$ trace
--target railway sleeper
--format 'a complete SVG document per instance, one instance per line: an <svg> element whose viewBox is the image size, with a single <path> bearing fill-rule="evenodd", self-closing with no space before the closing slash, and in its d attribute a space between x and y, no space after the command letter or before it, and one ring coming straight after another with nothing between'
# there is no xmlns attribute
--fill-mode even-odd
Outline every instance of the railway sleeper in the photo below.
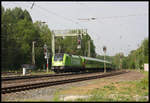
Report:
<svg viewBox="0 0 150 103"><path fill-rule="evenodd" d="M110 76L119 75L119 74L128 73L124 71L120 71L122 72L116 72L112 74L113 73L103 74L105 75L100 75L88 77L83 77L71 79L63 80L55 81L51 82L47 82L34 84L25 85L17 86L12 87L2 88L2 92L3 94L8 93L20 91L32 89L36 89L37 88L49 86L61 84L73 82L87 80L99 78Z"/></svg>

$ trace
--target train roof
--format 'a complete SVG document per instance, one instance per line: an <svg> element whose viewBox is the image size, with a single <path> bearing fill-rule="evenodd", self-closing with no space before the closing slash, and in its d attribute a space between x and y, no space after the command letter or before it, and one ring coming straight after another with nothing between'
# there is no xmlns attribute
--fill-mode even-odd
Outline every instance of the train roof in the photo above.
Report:
<svg viewBox="0 0 150 103"><path fill-rule="evenodd" d="M111 65L111 62L105 60L105 61L101 59L94 58L81 56L80 57L90 60L102 62L110 63ZM55 53L58 54L64 54L75 57L79 57L76 55L75 55L64 53Z"/></svg>
<svg viewBox="0 0 150 103"><path fill-rule="evenodd" d="M105 61L100 59L88 57L85 57L81 56L84 58L90 60L102 62L110 63L111 65L111 62L105 60Z"/></svg>

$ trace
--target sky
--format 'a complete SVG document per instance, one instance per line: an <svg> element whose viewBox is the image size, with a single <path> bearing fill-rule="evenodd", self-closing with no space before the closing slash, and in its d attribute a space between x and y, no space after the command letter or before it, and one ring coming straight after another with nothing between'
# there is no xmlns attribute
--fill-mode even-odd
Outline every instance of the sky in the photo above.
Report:
<svg viewBox="0 0 150 103"><path fill-rule="evenodd" d="M116 53L123 52L126 57L129 54L131 50L134 50L138 48L144 38L148 37L149 35L148 25L149 15L148 17L149 11L148 2L114 2L91 2L93 1L79 2L55 2L57 1L49 2L34 2L33 8L32 6L33 2L4 2L3 0L2 5L5 9L10 8L20 7L24 10L26 9L30 14L32 18L33 22L39 21L46 22L51 31L52 30L74 29L87 29L88 34L90 35L93 41L96 48L96 53L102 55L104 55L103 48L104 45L107 48L106 55L114 56ZM90 19L95 17L95 20Z"/></svg>

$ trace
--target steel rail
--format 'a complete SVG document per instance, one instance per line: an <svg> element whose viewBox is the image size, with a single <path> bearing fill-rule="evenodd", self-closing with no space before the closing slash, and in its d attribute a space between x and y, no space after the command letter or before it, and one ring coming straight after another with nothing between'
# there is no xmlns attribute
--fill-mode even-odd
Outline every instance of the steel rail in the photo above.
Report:
<svg viewBox="0 0 150 103"><path fill-rule="evenodd" d="M65 76L70 75L74 75L81 74L92 73L94 72L73 72L75 73L71 73L59 74L50 74L38 75L34 75L24 76L20 76L6 77L2 77L1 80L4 81L16 80L27 79L35 78L48 77L62 76L63 76L67 75ZM113 71L113 70L112 69L112 71Z"/></svg>
<svg viewBox="0 0 150 103"><path fill-rule="evenodd" d="M16 92L22 91L26 90L39 88L44 87L50 86L63 84L68 83L74 82L87 80L101 78L111 76L117 75L125 73L128 73L125 71L118 71L120 72L108 73L102 74L94 76L77 77L72 79L64 79L56 81L46 82L36 83L32 84L22 85L17 86L7 87L1 88L1 92L2 94Z"/></svg>
<svg viewBox="0 0 150 103"><path fill-rule="evenodd" d="M62 76L69 75L74 75L71 73L69 74L51 74L39 75L35 75L25 76L21 76L7 77L2 77L1 80L4 81L16 80L27 79L35 78L48 77Z"/></svg>

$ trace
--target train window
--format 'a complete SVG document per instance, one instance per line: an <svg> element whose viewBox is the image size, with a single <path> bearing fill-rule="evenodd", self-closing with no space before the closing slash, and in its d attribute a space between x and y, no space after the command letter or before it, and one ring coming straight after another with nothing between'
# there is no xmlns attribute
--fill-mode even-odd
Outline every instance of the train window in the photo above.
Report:
<svg viewBox="0 0 150 103"><path fill-rule="evenodd" d="M56 54L54 57L54 61L63 61L63 54Z"/></svg>

